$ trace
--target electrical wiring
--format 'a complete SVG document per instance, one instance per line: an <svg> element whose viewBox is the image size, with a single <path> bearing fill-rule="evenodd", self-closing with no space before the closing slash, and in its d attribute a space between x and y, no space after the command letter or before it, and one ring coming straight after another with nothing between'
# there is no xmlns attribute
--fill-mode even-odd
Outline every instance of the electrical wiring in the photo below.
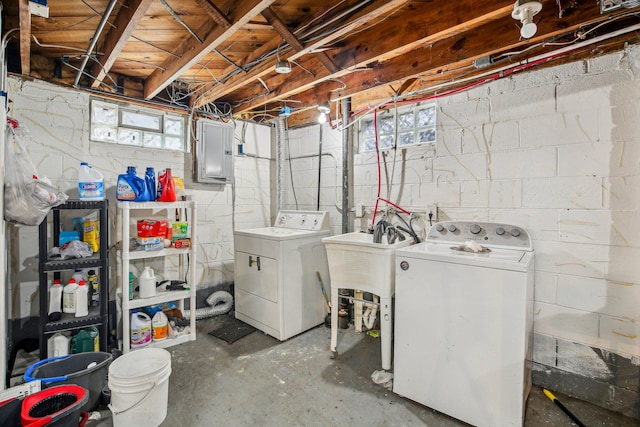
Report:
<svg viewBox="0 0 640 427"><path fill-rule="evenodd" d="M167 2L166 0L160 0L160 2L175 20L187 30L201 45L203 41L188 25L185 21L181 19L179 15L175 12Z"/></svg>

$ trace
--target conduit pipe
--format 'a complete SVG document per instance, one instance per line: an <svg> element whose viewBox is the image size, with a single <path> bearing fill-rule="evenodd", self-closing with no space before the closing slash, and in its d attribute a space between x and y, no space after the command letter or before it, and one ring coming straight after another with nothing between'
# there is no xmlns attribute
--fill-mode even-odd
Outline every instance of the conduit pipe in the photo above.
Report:
<svg viewBox="0 0 640 427"><path fill-rule="evenodd" d="M73 86L77 87L81 77L87 64L92 51L97 43L100 36L107 22L109 17L113 10L118 0L110 0L105 12L102 16L101 20L98 26L87 50L83 58L82 62L75 80Z"/></svg>
<svg viewBox="0 0 640 427"><path fill-rule="evenodd" d="M343 139L343 145L342 149L343 161L342 197L342 233L345 234L349 232L350 225L349 222L350 199L349 194L349 175L351 168L349 167L351 134L351 128L347 125L349 121L350 111L350 106L351 102L350 98L344 98L342 101Z"/></svg>

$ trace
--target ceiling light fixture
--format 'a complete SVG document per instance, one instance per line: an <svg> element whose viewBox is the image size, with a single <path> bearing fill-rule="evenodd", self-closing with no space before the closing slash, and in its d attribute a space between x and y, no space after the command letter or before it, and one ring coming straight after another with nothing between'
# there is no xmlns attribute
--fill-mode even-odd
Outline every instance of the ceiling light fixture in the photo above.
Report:
<svg viewBox="0 0 640 427"><path fill-rule="evenodd" d="M328 102L324 102L326 103L320 104L317 107L320 113L318 117L318 122L319 124L323 124L327 122L327 116L330 112L330 105Z"/></svg>
<svg viewBox="0 0 640 427"><path fill-rule="evenodd" d="M534 0L517 0L514 5L514 9L511 15L514 19L520 20L522 24L520 31L521 36L526 39L533 37L537 30L537 26L533 21L534 16L541 11L542 5L540 1Z"/></svg>
<svg viewBox="0 0 640 427"><path fill-rule="evenodd" d="M317 107L319 111L323 114L329 114L330 112L330 106L328 102L321 104Z"/></svg>
<svg viewBox="0 0 640 427"><path fill-rule="evenodd" d="M285 60L278 60L276 63L275 67L275 71L280 74L286 74L291 72L291 65L289 61Z"/></svg>

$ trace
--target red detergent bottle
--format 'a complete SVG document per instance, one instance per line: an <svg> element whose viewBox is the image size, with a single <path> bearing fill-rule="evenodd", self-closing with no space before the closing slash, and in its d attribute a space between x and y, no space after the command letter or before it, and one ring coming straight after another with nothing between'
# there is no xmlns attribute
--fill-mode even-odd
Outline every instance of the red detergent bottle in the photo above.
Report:
<svg viewBox="0 0 640 427"><path fill-rule="evenodd" d="M160 202L172 202L176 201L176 195L175 186L172 175L171 169L168 168L158 174L158 187L156 200Z"/></svg>

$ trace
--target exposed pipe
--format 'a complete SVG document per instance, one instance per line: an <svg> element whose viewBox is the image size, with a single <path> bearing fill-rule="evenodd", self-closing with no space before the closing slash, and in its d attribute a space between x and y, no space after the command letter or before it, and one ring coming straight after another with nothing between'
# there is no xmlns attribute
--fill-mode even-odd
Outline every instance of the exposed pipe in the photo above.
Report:
<svg viewBox="0 0 640 427"><path fill-rule="evenodd" d="M351 99L349 98L342 99L343 141L342 153L343 157L343 168L342 191L342 233L344 234L349 232L350 225L349 222L349 208L350 204L349 191L349 176L350 170L349 163L351 136L350 127L348 125L349 120Z"/></svg>
<svg viewBox="0 0 640 427"><path fill-rule="evenodd" d="M320 201L321 179L322 156L323 133L323 127L320 123L319 130L319 143L318 166L318 185L317 190L318 192L317 197L316 210L319 211L320 209Z"/></svg>
<svg viewBox="0 0 640 427"><path fill-rule="evenodd" d="M113 10L118 0L110 0L110 1L105 12L102 16L101 20L96 30L88 48L83 58L82 62L75 80L73 86L77 88L81 77L87 64L92 51L95 47L102 32L107 22L109 17Z"/></svg>

